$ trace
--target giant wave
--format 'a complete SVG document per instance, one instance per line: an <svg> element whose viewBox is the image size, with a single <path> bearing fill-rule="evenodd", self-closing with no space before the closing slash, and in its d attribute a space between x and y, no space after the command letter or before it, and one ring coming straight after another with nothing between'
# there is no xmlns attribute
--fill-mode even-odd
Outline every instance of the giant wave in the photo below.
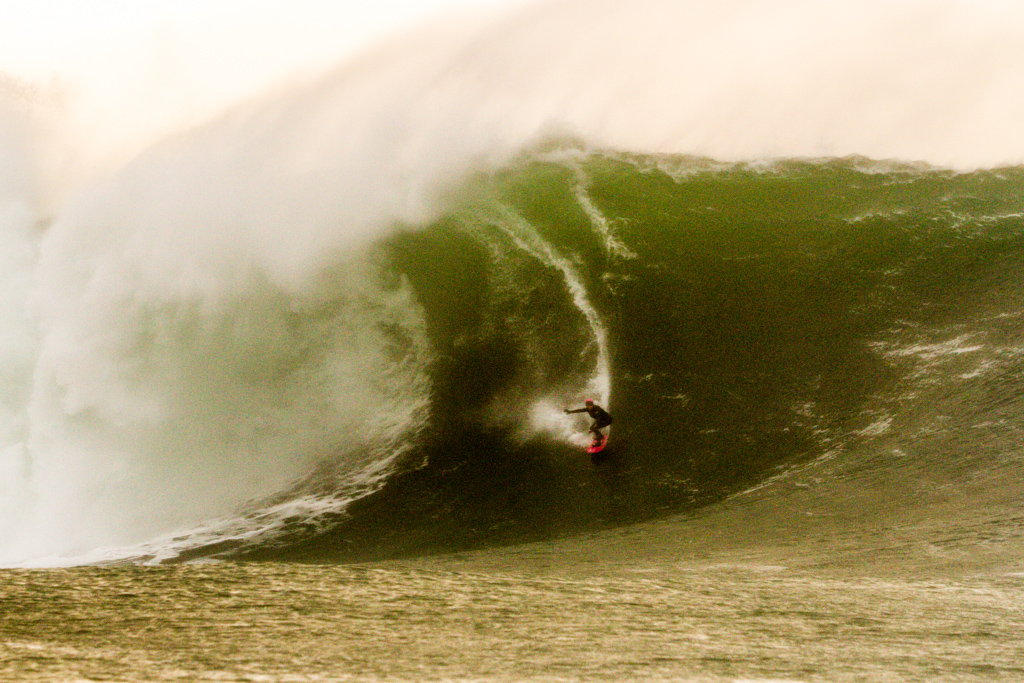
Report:
<svg viewBox="0 0 1024 683"><path fill-rule="evenodd" d="M33 212L27 163L3 186L5 325L0 561L54 562L124 558L158 561L204 557L363 559L547 538L695 509L809 461L839 459L851 469L898 467L914 480L994 477L1017 458L1022 175L1016 122L1007 64L1018 63L1001 10L985 5L965 29L957 6L941 14L912 3L806 14L803 3L740 3L714 11L686 5L603 3L598 12L567 2L542 5L471 36L432 32L384 47L315 86L235 111L216 124L166 141L82 195L51 222ZM891 33L924 14L931 18L910 42L916 58L889 77L902 84L936 64L918 53L969 38L995 56L974 91L970 117L934 112L963 80L959 66L933 78L925 98L878 86L880 54L866 59L857 38ZM615 414L613 451L597 465L582 456L585 426L560 410L586 396L598 398ZM803 39L774 54L770 79L732 51L762 55L769 47L741 29L768 12L780 34ZM827 53L841 65L825 71L803 64L823 34L844 28ZM839 73L829 104L808 95ZM710 55L731 56L686 79ZM10 146L12 160L32 153Z"/></svg>

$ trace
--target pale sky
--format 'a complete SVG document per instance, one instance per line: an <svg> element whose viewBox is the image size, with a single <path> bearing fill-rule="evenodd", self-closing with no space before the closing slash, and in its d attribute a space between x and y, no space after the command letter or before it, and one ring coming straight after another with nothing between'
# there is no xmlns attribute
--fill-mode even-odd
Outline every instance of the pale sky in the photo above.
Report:
<svg viewBox="0 0 1024 683"><path fill-rule="evenodd" d="M523 4L523 0L0 0L0 95L5 83L31 87L42 99L59 100L68 124L95 149L123 157L172 130L202 122L230 105L296 75L314 75L381 38L447 13L494 12ZM103 125L116 117L118 126Z"/></svg>
<svg viewBox="0 0 1024 683"><path fill-rule="evenodd" d="M38 78L54 71L79 70L81 60L95 62L158 37L205 43L213 50L260 44L280 58L289 53L292 63L349 52L377 38L443 12L513 6L515 0L7 0L0 4L0 71Z"/></svg>

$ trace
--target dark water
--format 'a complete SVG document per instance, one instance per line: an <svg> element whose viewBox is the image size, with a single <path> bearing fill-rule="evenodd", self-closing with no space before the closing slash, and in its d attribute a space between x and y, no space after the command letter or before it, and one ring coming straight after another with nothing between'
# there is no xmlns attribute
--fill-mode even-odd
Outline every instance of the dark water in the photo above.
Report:
<svg viewBox="0 0 1024 683"><path fill-rule="evenodd" d="M1021 279L1024 274L1024 170L1009 168L966 173L855 158L725 165L694 158L587 153L559 146L525 155L499 172L472 179L452 194L450 212L430 225L407 228L379 245L384 281L409 282L424 313L432 355L429 423L395 475L380 489L311 530L299 524L255 545L230 542L185 552L184 559L212 554L253 559L361 560L484 547L570 535L698 509L789 469L822 458L840 463L845 477L866 468L905 488L927 488L937 481L995 479L1021 461ZM607 458L592 464L577 446L530 422L539 404L555 415L597 388L616 420ZM384 329L399 362L413 343L398 329ZM312 476L297 492L328 486L330 477Z"/></svg>

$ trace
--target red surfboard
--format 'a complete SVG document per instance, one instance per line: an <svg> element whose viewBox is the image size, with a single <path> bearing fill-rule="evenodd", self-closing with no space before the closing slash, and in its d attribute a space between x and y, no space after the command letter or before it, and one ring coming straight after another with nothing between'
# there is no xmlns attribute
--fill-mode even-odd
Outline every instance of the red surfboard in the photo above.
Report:
<svg viewBox="0 0 1024 683"><path fill-rule="evenodd" d="M600 453L605 447L607 443L608 439L607 435L602 435L600 439L596 439L587 447L586 452L590 454Z"/></svg>

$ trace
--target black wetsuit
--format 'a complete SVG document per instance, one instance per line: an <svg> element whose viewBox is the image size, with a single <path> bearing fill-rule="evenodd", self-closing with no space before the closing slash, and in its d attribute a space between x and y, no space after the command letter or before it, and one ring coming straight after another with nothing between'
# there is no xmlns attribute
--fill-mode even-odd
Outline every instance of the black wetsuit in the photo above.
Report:
<svg viewBox="0 0 1024 683"><path fill-rule="evenodd" d="M598 438L602 437L600 430L612 424L613 420L609 413L595 403L580 409L571 410L565 409L566 414L586 412L594 421L589 430Z"/></svg>

